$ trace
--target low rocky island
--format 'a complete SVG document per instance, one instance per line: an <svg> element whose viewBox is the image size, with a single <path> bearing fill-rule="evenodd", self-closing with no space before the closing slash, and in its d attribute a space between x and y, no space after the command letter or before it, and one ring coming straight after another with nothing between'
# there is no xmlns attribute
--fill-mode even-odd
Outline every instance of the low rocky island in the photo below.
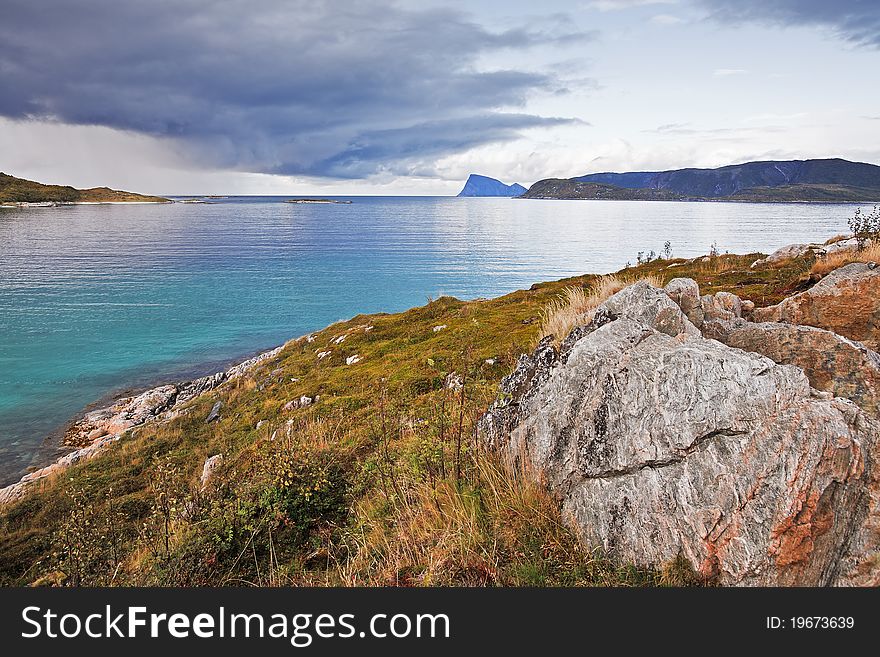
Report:
<svg viewBox="0 0 880 657"><path fill-rule="evenodd" d="M162 197L144 195L102 187L85 189L78 189L68 186L48 185L19 178L0 172L0 206L37 207L51 207L63 205L125 203L170 203L170 200Z"/></svg>
<svg viewBox="0 0 880 657"><path fill-rule="evenodd" d="M306 335L231 370L184 384L158 387L78 418L68 433L69 455L0 492L0 582L9 585L232 585L246 582L309 585L863 585L880 584L880 267L880 250L873 241L840 237L825 244L791 245L774 253L655 259L607 276L588 275L534 286L496 299L464 302L446 296L404 313L363 315Z"/></svg>
<svg viewBox="0 0 880 657"><path fill-rule="evenodd" d="M352 200L332 199L310 198L295 198L293 199L288 199L284 201L285 203L300 204L351 204Z"/></svg>

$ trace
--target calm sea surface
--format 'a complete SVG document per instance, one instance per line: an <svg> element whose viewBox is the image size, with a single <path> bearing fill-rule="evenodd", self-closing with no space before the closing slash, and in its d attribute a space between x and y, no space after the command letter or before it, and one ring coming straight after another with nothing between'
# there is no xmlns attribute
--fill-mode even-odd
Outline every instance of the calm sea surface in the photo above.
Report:
<svg viewBox="0 0 880 657"><path fill-rule="evenodd" d="M582 273L616 271L640 251L660 250L669 239L675 256L689 257L707 253L712 243L732 252L770 251L790 242L822 240L844 230L854 206L832 205L579 201L389 197L353 197L351 205L297 205L272 197L234 197L211 204L189 204L0 209L0 484L10 482L30 464L48 456L43 440L91 402L125 390L209 373L222 365L361 312L400 311L442 294L466 298L498 295L542 281Z"/></svg>

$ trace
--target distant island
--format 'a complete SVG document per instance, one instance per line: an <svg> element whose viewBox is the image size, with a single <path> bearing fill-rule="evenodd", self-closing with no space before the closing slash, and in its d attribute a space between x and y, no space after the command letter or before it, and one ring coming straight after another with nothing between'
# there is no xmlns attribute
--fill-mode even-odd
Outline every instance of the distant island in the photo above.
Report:
<svg viewBox="0 0 880 657"><path fill-rule="evenodd" d="M51 205L58 205L90 203L170 203L170 200L162 197L144 195L102 187L86 189L77 189L70 186L48 185L19 178L0 172L0 205L40 204Z"/></svg>
<svg viewBox="0 0 880 657"><path fill-rule="evenodd" d="M826 159L751 162L712 169L685 168L676 170L616 173L609 172L589 174L568 179L547 179L536 182L521 198L536 199L680 200L715 200L753 202L867 202L880 201L880 166L834 158Z"/></svg>
<svg viewBox="0 0 880 657"><path fill-rule="evenodd" d="M515 183L508 185L496 179L476 174L470 174L462 190L457 196L460 197L516 197L526 193L526 188L519 184Z"/></svg>
<svg viewBox="0 0 880 657"><path fill-rule="evenodd" d="M328 199L312 198L295 198L293 199L288 199L284 201L285 203L300 204L352 204L351 200Z"/></svg>

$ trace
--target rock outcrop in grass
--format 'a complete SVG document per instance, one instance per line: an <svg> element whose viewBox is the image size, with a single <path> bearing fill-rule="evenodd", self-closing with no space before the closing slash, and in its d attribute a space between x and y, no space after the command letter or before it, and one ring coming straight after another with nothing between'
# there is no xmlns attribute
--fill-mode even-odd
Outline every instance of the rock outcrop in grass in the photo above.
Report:
<svg viewBox="0 0 880 657"><path fill-rule="evenodd" d="M788 298L773 306L757 309L754 313L754 320L807 325L831 330L848 338L861 341L874 350L880 347L880 272L875 263L852 263L832 272L808 290Z"/></svg>
<svg viewBox="0 0 880 657"><path fill-rule="evenodd" d="M681 556L706 579L727 585L814 585L878 583L878 533L880 429L876 414L879 356L864 346L827 331L780 324L751 324L742 319L741 299L730 293L700 296L696 282L678 279L662 290L641 282L622 290L597 308L590 324L574 329L558 351L547 340L530 356L522 356L515 372L503 381L499 399L481 422L484 435L511 458L537 469L561 500L564 515L588 545L599 547L618 561L655 567ZM850 266L821 285L821 298L849 299L853 278L865 273ZM844 317L871 336L871 305L859 302L823 316Z"/></svg>

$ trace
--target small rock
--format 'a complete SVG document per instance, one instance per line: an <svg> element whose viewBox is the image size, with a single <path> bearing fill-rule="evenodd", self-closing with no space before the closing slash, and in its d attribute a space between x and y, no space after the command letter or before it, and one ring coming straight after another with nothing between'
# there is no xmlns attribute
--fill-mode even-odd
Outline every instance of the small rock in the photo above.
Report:
<svg viewBox="0 0 880 657"><path fill-rule="evenodd" d="M680 307L664 291L654 287L644 281L640 281L616 293L597 308L594 318L616 319L623 317L638 321L656 330L673 337L683 333L691 335L700 335L699 329L687 318Z"/></svg>
<svg viewBox="0 0 880 657"><path fill-rule="evenodd" d="M101 427L103 428L98 428L92 431L88 435L88 440L93 441L107 434L108 432L106 427Z"/></svg>
<svg viewBox="0 0 880 657"><path fill-rule="evenodd" d="M213 406L210 412L205 421L206 423L210 423L219 419L220 417L220 410L222 406L222 401L217 401Z"/></svg>
<svg viewBox="0 0 880 657"><path fill-rule="evenodd" d="M851 253L855 253L861 249L858 241L855 237L839 241L828 245L824 245L823 250L825 256L834 254Z"/></svg>
<svg viewBox="0 0 880 657"><path fill-rule="evenodd" d="M485 365L493 366L497 363L495 358L489 358L484 361Z"/></svg>
<svg viewBox="0 0 880 657"><path fill-rule="evenodd" d="M666 285L664 289L668 296L678 305L688 318L695 326L700 327L704 319L703 312L698 284L693 279L687 278L674 278Z"/></svg>
<svg viewBox="0 0 880 657"><path fill-rule="evenodd" d="M463 380L461 376L454 372L450 372L446 377L444 381L444 388L452 390L460 390L463 385Z"/></svg>
<svg viewBox="0 0 880 657"><path fill-rule="evenodd" d="M105 433L109 434L118 435L123 433L135 425L135 421L129 418L123 417L118 417L105 426Z"/></svg>
<svg viewBox="0 0 880 657"><path fill-rule="evenodd" d="M201 486L203 490L206 487L210 480L213 476L216 469L221 463L223 458L223 454L217 454L206 459L204 464L201 476Z"/></svg>
<svg viewBox="0 0 880 657"><path fill-rule="evenodd" d="M313 398L303 395L296 399L287 402L283 408L283 410L288 411L306 407L311 405L313 402Z"/></svg>
<svg viewBox="0 0 880 657"><path fill-rule="evenodd" d="M192 381L182 386L176 398L176 403L179 405L217 387L228 379L226 372L219 372L214 374Z"/></svg>
<svg viewBox="0 0 880 657"><path fill-rule="evenodd" d="M332 342L334 344L340 344L344 342L347 336L348 335L344 334L333 339Z"/></svg>
<svg viewBox="0 0 880 657"><path fill-rule="evenodd" d="M254 429L258 430L267 424L267 420L259 420L256 425Z"/></svg>
<svg viewBox="0 0 880 657"><path fill-rule="evenodd" d="M787 260L803 256L810 252L816 252L827 251L827 247L817 244L790 244L779 249L767 257L756 261L752 264L752 268L779 264Z"/></svg>
<svg viewBox="0 0 880 657"><path fill-rule="evenodd" d="M318 350L317 355L318 360L321 360L326 357L330 355L331 355L332 351L319 351Z"/></svg>
<svg viewBox="0 0 880 657"><path fill-rule="evenodd" d="M352 365L362 361L362 359L360 355L355 354L346 358L346 365Z"/></svg>
<svg viewBox="0 0 880 657"><path fill-rule="evenodd" d="M718 293L714 295L702 295L701 302L704 318L704 322L717 321L723 321L735 319L741 314L741 305L737 296L729 293ZM735 301L729 297L734 297Z"/></svg>
<svg viewBox="0 0 880 657"><path fill-rule="evenodd" d="M713 296L718 306L724 310L731 313L736 317L741 317L742 311L742 304L740 298L735 294L728 292L718 292Z"/></svg>
<svg viewBox="0 0 880 657"><path fill-rule="evenodd" d="M315 339L316 339L314 335L310 334L311 335L306 336L306 339L307 343L311 343L315 341Z"/></svg>
<svg viewBox="0 0 880 657"><path fill-rule="evenodd" d="M436 333L448 327L445 324L443 325L434 326L432 330L435 334Z"/></svg>

